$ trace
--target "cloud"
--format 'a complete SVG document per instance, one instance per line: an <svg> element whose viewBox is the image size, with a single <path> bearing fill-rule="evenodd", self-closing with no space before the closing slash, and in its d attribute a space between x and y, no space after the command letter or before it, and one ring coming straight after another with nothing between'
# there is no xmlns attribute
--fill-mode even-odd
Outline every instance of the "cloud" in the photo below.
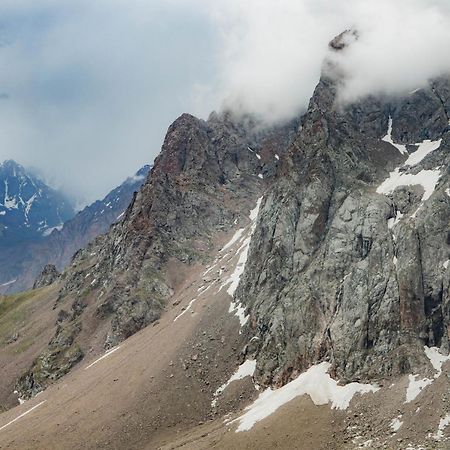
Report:
<svg viewBox="0 0 450 450"><path fill-rule="evenodd" d="M105 194L145 163L150 163L159 151L168 125L182 112L191 112L205 119L212 109L231 108L240 113L252 113L269 122L285 120L304 112L319 77L330 39L345 29L355 27L360 31L360 39L338 57L337 62L347 78L339 95L347 102L376 91L391 94L420 87L431 77L450 71L450 5L448 0L82 0L2 0L0 8L0 160L12 158L25 165L37 167L45 177L75 196L91 201Z"/></svg>
<svg viewBox="0 0 450 450"><path fill-rule="evenodd" d="M190 12L187 5L175 5L168 1L120 0L13 0L0 2L0 88L8 97L8 101L0 101L0 160L12 158L25 165L37 167L45 177L75 196L91 201L103 195L146 163L151 163L159 151L167 128L176 117L190 108L190 95L196 83L204 83L211 78L212 65L208 59L214 42L209 23L200 12Z"/></svg>
<svg viewBox="0 0 450 450"><path fill-rule="evenodd" d="M346 51L334 56L342 71L347 77L340 93L342 99L348 102L372 93L392 94L422 86L430 78L450 71L450 4L443 0L310 0L216 0L207 6L211 18L221 32L221 48L219 58L220 71L214 88L199 90L211 104L218 103L237 111L254 113L269 121L285 120L304 110L318 80L324 59L330 56L327 45L330 40L345 29L354 28L360 31L360 39Z"/></svg>

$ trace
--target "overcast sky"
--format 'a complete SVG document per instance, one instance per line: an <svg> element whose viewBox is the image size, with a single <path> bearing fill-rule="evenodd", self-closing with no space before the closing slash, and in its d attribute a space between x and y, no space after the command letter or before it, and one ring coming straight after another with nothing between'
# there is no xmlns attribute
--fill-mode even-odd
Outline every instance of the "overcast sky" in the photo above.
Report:
<svg viewBox="0 0 450 450"><path fill-rule="evenodd" d="M360 39L338 62L349 78L340 95L346 102L375 91L393 94L419 87L430 77L450 71L450 6L447 0L263 0L0 0L0 160L10 158L41 171L44 176L76 197L91 201L102 196L145 163L150 163L159 151L166 129L179 114L186 111L205 118L211 110L227 107L260 115L266 121L281 121L303 111L317 82L329 39L344 29L353 26L360 30Z"/></svg>

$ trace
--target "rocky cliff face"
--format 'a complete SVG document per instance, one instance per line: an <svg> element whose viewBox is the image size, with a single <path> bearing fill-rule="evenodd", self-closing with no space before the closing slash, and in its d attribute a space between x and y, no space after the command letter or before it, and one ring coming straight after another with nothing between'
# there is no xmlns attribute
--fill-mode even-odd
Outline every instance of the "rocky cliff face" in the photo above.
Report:
<svg viewBox="0 0 450 450"><path fill-rule="evenodd" d="M111 191L104 199L97 201L86 207L72 218L64 223L61 227L48 229L45 236L39 235L31 239L21 239L17 241L8 243L0 254L0 285L2 281L14 281L4 287L0 287L0 293L23 291L32 287L35 279L46 265L50 264L55 265L57 269L62 270L69 264L74 253L85 246L99 235L107 232L112 223L119 221L130 202L135 191L139 190L150 170L150 166L144 166L134 176L129 178L118 187Z"/></svg>
<svg viewBox="0 0 450 450"><path fill-rule="evenodd" d="M246 306L251 319L247 332L250 343L244 352L258 360L258 379L264 384L283 384L318 361L332 360L335 373L344 379L374 378L413 372L428 366L423 350L423 345L440 347L446 353L449 349L450 327L449 315L450 189L449 79L433 80L429 86L398 99L368 98L350 106L341 106L336 102L337 80L325 72L315 91L298 135L282 159L274 185L264 197L245 272L236 295L237 301Z"/></svg>
<svg viewBox="0 0 450 450"><path fill-rule="evenodd" d="M207 261L218 231L227 231L242 220L247 220L248 211L253 208L279 161L271 152L275 145L280 156L297 126L297 122L263 132L251 121L234 119L228 114L213 114L206 122L184 113L169 129L160 153L146 182L134 197L122 220L113 226L108 234L100 237L85 249L76 254L70 267L62 276L62 286L57 307L61 308L61 318L55 336L46 352L38 357L30 371L21 378L18 385L19 392L26 397L43 389L47 384L65 374L69 368L83 357L84 324L95 322L95 329L102 330L105 348L110 348L159 318L184 271L193 264Z"/></svg>
<svg viewBox="0 0 450 450"><path fill-rule="evenodd" d="M429 86L395 99L371 96L349 106L338 103L339 84L343 82L333 64L327 64L303 119L264 132L249 119L234 120L229 114L212 114L207 122L184 113L169 129L163 147L148 180L134 197L123 218L109 232L75 255L73 262L61 278L62 287L56 307L60 309L58 327L47 351L40 355L19 382L18 391L27 398L70 370L83 356L94 332L99 334L103 347L110 348L159 318L188 266L208 261L217 233L238 227L264 193L246 265L232 304L243 306L251 320L244 320L245 356L257 360L256 378L263 385L281 385L319 361L331 361L334 374L345 380L366 379L425 371L430 367L422 346L439 346L446 353L449 348L449 290L450 228L449 133L450 79L433 80ZM333 51L343 51L339 41L334 41Z"/></svg>

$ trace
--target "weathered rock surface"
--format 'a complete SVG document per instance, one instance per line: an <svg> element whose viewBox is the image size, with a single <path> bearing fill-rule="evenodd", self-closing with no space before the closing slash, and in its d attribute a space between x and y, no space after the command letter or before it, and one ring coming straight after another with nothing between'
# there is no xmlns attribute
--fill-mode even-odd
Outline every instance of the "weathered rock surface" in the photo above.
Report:
<svg viewBox="0 0 450 450"><path fill-rule="evenodd" d="M78 362L80 355L82 329L84 321L108 324L104 344L106 348L112 347L159 318L167 300L173 293L185 268L197 262L206 261L218 232L227 231L242 220L247 220L248 212L261 194L271 174L275 173L278 160L271 152L275 147L280 158L299 124L295 121L282 127L261 132L260 127L245 119L236 120L228 114L220 115L213 113L207 122L185 114L176 120L169 129L161 151L146 182L134 197L122 220L114 225L108 234L98 238L84 250L77 252L70 267L62 275L63 285L57 306L63 309L72 302L84 305L79 315L63 313L56 335L47 352L40 356L30 370L19 382L18 389L22 396L29 397L66 372L66 367ZM61 341L60 336L71 338Z"/></svg>
<svg viewBox="0 0 450 450"><path fill-rule="evenodd" d="M444 79L434 80L428 87L396 100L367 98L354 105L342 107L336 103L336 81L325 73L315 91L297 137L283 158L274 185L264 198L250 250L245 273L237 292L237 301L245 305L251 318L247 334L252 343L245 351L257 358L260 383L281 385L314 363L326 359L332 361L337 375L345 379L373 378L410 373L430 366L423 352L423 345L436 346L448 352L450 332L449 312L450 200L450 137L448 126L450 80ZM413 144L426 140L442 140L441 145L417 164L404 165L407 156L384 140L391 117L393 125L392 138L394 143ZM384 194L376 190L397 166L400 174L420 175L417 180ZM440 175L434 191L428 199L424 198L424 187L432 182L432 171ZM407 146L408 151L413 154L417 147Z"/></svg>

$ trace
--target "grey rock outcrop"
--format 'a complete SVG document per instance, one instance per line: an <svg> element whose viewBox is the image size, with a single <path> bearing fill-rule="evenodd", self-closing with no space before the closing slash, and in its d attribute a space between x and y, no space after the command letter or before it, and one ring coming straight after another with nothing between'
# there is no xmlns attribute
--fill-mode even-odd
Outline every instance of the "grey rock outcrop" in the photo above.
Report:
<svg viewBox="0 0 450 450"><path fill-rule="evenodd" d="M37 289L43 287L51 285L53 283L59 278L60 274L54 265L50 264L49 264L44 267L44 268L42 272L39 276L35 281L33 285L33 289Z"/></svg>

